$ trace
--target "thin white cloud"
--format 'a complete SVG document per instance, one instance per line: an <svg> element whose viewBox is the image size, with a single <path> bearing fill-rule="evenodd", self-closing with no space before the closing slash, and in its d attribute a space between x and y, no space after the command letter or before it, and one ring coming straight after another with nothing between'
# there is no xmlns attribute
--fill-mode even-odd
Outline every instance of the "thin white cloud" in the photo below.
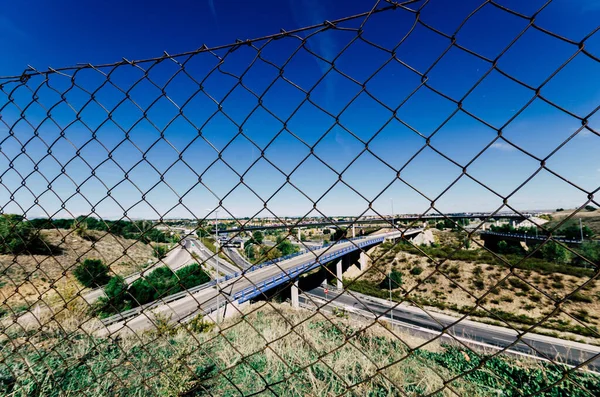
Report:
<svg viewBox="0 0 600 397"><path fill-rule="evenodd" d="M504 151L511 151L516 149L512 146L506 143L502 142L497 142L493 144L492 143L491 148L492 148Z"/></svg>

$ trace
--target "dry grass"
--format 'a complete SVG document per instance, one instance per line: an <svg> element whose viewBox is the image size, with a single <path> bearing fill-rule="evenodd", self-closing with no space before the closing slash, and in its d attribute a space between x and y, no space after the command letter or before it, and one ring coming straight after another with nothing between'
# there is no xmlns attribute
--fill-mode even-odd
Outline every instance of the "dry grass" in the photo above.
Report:
<svg viewBox="0 0 600 397"><path fill-rule="evenodd" d="M561 299L585 283L589 279L559 274L546 274L518 269L514 269L511 276L498 286L496 285L510 273L510 268L452 260L447 260L436 271L436 264L425 257L402 252L396 254L386 253L359 278L378 285L392 269L402 272L403 285L395 291L403 295L410 291L408 298L432 307L436 310L456 315L461 309L466 309L476 305L476 300L490 291L479 304L478 313L489 321L499 320L481 310L499 310L519 316L525 316L534 320L553 312L555 305L553 299ZM600 327L600 282L591 282L572 300L567 300L559 307L563 310L543 323L544 328L567 332L571 331L570 339L574 337L585 342L600 343L600 338L593 337L585 338L571 333L578 327ZM383 253L378 249L370 255L377 257ZM412 270L419 267L423 271L417 275L418 271Z"/></svg>
<svg viewBox="0 0 600 397"><path fill-rule="evenodd" d="M110 266L112 273L120 275L126 275L142 269L152 257L151 247L140 242L97 231L87 231L91 239L85 239L74 234L67 230L43 230L42 234L48 243L58 248L60 252L53 255L0 255L0 298L2 303L6 303L14 309L19 310L38 301L43 298L55 294L59 284L63 283L79 285L72 275L72 271L79 263L88 258L96 258L101 259Z"/></svg>
<svg viewBox="0 0 600 397"><path fill-rule="evenodd" d="M578 222L578 219L581 218L584 225L589 227L594 232L596 236L600 236L600 209L593 211L588 211L584 209L575 214L570 222L574 220ZM551 214L552 218L552 221L546 225L543 226L548 227L552 227L572 214L576 210L563 210L565 211L556 212Z"/></svg>

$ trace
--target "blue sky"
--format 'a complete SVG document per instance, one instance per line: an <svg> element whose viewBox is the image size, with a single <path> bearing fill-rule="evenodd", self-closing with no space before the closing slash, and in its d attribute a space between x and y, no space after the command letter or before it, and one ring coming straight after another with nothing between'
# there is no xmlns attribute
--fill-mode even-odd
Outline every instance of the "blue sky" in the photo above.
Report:
<svg viewBox="0 0 600 397"><path fill-rule="evenodd" d="M307 31L269 42L199 54L186 61L186 74L170 59L153 66L84 69L73 75L77 86L70 89L72 70L50 75L46 86L38 75L12 92L13 102L2 108L0 169L7 170L1 177L0 204L4 213L96 215L108 218L202 217L222 199L222 206L235 216L269 215L262 201L276 216L307 215L317 200L317 208L326 215L352 215L364 213L372 200L375 211L389 214L393 200L395 213L422 213L431 203L413 189L436 201L435 207L443 212L496 210L503 200L480 183L507 197L539 168L539 159L544 159L581 127L581 121L535 97L533 91L507 78L468 50L494 60L502 71L536 89L579 48L530 27L503 53L529 22L489 4L479 9L481 0L455 2L429 1L408 6L420 10L420 22L415 25L415 12L399 9L374 14L365 22L360 40L355 32L365 18L348 21L326 32ZM192 51L204 44L213 47L341 18L371 9L373 1L320 1L313 0L240 2L216 1L107 1L100 3L63 1L32 6L21 2L5 2L0 13L1 51L0 76L20 75L28 64L40 70L88 63L99 64ZM600 132L600 114L592 112L600 105L600 64L581 52L539 90L543 97L580 117L588 117L589 128ZM600 187L600 136L584 129L547 160L547 167L590 193ZM600 21L600 5L593 0L570 1L553 1L536 17L537 26L579 43ZM587 200L587 194L543 170L507 200L514 208L522 210L580 206ZM497 3L529 17L545 2L504 0ZM103 74L111 73L111 82L125 91L145 74L149 76L129 91L131 103L114 86L105 84L89 104L90 94L107 81ZM478 9L456 34L456 43L469 51L462 50L424 24L452 36L463 20ZM586 50L600 58L600 32L585 41ZM6 84L0 100L3 105L16 84ZM501 127L503 136L473 162L473 158L496 138ZM26 108L35 90L39 101ZM465 175L446 191L470 162ZM49 107L56 124L44 118ZM330 64L322 59L335 61L336 70L329 72ZM169 102L155 85L165 87ZM114 109L110 122L104 109ZM453 101L462 100L462 112ZM212 71L222 58L220 71ZM137 106L147 110L147 120ZM242 173L247 187L239 184ZM303 90L311 92L309 103Z"/></svg>

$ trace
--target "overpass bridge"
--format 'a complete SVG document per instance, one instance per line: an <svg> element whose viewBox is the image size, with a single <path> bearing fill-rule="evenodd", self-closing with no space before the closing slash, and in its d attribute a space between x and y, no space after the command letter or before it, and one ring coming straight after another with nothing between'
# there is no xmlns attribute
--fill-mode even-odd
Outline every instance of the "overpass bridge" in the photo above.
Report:
<svg viewBox="0 0 600 397"><path fill-rule="evenodd" d="M486 246L497 245L498 242L503 241L511 241L529 243L542 243L549 239L549 236L543 235L538 236L525 234L496 232L488 231L484 231L480 233L480 237L483 239ZM567 244L582 244L584 241L577 239L569 239L561 237L556 237L552 236L550 240Z"/></svg>
<svg viewBox="0 0 600 397"><path fill-rule="evenodd" d="M324 247L261 264L218 280L192 289L116 315L103 320L104 327L98 330L98 334L109 336L146 330L154 327L154 321L152 317L158 314L166 316L170 321L182 323L190 320L198 314L202 313L217 320L240 310L239 306L279 286L292 282L292 304L298 306L298 280L301 275L336 261L336 277L341 284L342 276L342 259L350 255L358 258L358 264L363 271L366 267L366 250L383 242L411 238L422 232L422 227L400 232L396 231L372 236L359 237L338 242Z"/></svg>
<svg viewBox="0 0 600 397"><path fill-rule="evenodd" d="M533 215L528 213L524 214L510 213L465 213L463 214L433 215L426 215L422 216L418 215L411 216L381 217L373 219L362 219L358 218L351 220L336 221L332 220L291 223L287 224L253 225L243 225L240 227L217 230L219 234L223 234L241 232L250 232L260 230L268 230L285 229L289 230L317 226L345 226L370 224L377 225L385 224L390 225L400 222L407 222L437 220L450 219L454 220L475 219L502 219L523 220Z"/></svg>

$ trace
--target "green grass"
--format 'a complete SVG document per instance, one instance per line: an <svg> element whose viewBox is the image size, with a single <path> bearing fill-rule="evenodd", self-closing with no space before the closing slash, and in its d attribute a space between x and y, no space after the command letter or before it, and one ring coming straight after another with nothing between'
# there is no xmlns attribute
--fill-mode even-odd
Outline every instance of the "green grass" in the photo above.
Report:
<svg viewBox="0 0 600 397"><path fill-rule="evenodd" d="M18 344L2 339L3 359L0 369L0 394L7 396L44 396L83 395L92 397L109 395L132 396L205 396L275 395L280 396L326 396L335 395L380 396L421 395L518 396L527 395L575 397L600 394L600 378L594 375L573 372L563 380L564 367L501 357L488 357L455 347L433 344L430 350L409 350L402 340L415 345L423 342L396 331L396 337L384 326L377 324L363 330L364 324L338 316L326 320L307 311L292 311L280 305L275 310L266 305L242 319L232 319L225 323L221 335L215 329L201 322L187 327L160 326L160 331L129 339L110 340L90 337L79 330L63 333L58 330L29 335L29 343Z"/></svg>

